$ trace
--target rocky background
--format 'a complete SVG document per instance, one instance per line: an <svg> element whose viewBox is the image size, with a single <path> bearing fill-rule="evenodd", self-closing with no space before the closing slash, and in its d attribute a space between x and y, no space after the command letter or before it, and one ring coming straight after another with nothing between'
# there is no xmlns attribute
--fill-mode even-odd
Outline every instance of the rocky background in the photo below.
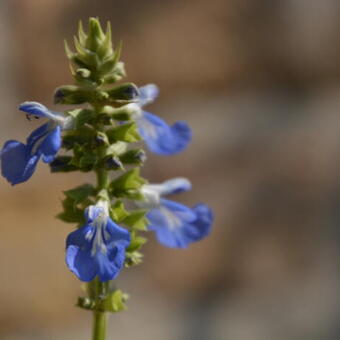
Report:
<svg viewBox="0 0 340 340"><path fill-rule="evenodd" d="M1 0L0 5L0 143L10 139L24 140L36 123L27 121L15 107L24 100L37 100L51 107L54 88L71 81L63 46L63 38L71 39L79 20L93 15L112 22L115 41L124 40L123 59L126 63L129 79L140 85L155 81L161 88L161 98L149 109L170 121L186 119L194 129L194 141L185 153L168 158L150 156L143 173L152 181L160 181L173 176L187 176L193 181L194 190L181 196L183 203L207 202L213 207L216 219L211 237L183 251L163 248L152 239L145 248L145 263L140 267L125 271L118 279L118 284L130 293L129 311L110 317L110 335L112 339L213 340L338 340L340 336L339 258L340 254L340 38L340 3L336 0L210 0L134 1L112 0ZM60 210L61 191L88 180L88 175L50 175L47 167L42 164L29 182L12 188L3 178L0 182L0 270L0 338L5 340L58 339L89 339L90 314L73 307L80 292L79 283L64 265L64 241L71 227L53 218Z"/></svg>

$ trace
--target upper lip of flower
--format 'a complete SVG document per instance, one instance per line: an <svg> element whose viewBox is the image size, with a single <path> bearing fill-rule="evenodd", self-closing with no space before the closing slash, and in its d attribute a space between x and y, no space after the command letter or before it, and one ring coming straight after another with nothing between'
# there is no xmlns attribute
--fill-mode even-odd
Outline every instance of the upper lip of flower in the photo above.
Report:
<svg viewBox="0 0 340 340"><path fill-rule="evenodd" d="M138 204L148 207L155 207L161 205L161 197L165 195L173 194L191 190L191 184L189 180L181 177L177 177L163 182L159 184L145 184L141 187L141 191L146 200Z"/></svg>
<svg viewBox="0 0 340 340"><path fill-rule="evenodd" d="M62 129L68 129L71 127L72 123L72 117L67 117L63 114L62 113L50 110L45 106L38 102L31 101L27 101L19 105L19 109L24 112L28 115L32 115L36 117L41 117L46 118L54 122L62 127Z"/></svg>

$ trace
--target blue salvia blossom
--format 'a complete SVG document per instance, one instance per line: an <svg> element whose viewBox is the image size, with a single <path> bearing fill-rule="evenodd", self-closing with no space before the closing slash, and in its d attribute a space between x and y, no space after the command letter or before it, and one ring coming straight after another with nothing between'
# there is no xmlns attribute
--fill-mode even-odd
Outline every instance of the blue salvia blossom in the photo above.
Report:
<svg viewBox="0 0 340 340"><path fill-rule="evenodd" d="M71 117L67 117L60 113L49 110L43 105L37 102L24 102L18 108L25 112L29 118L30 114L35 117L47 118L49 121L33 131L27 139L26 144L20 142L15 140L10 140L5 143L1 152L1 167L2 175L13 185L27 181L32 175L40 158L46 163L52 162L61 146L61 130L70 128L72 124Z"/></svg>
<svg viewBox="0 0 340 340"><path fill-rule="evenodd" d="M130 233L125 229L119 226L109 217L108 201L100 201L95 205L89 206L85 211L85 217L86 221L85 225L69 234L66 241L66 262L69 269L82 281L87 282L91 281L97 276L103 282L114 279L118 275L124 264L126 247L130 244Z"/></svg>
<svg viewBox="0 0 340 340"><path fill-rule="evenodd" d="M146 216L150 223L148 228L156 233L156 237L160 243L166 246L176 248L185 248L191 243L202 239L210 233L213 218L211 209L205 204L198 204L191 208L179 203L161 197L163 196L183 192L191 189L191 184L186 178L175 178L159 184L146 184L142 186L141 191L145 199L143 202L137 204L144 208L150 209Z"/></svg>
<svg viewBox="0 0 340 340"><path fill-rule="evenodd" d="M159 94L159 90L157 86L153 84L149 84L139 88L139 95L137 101L137 105L139 108L134 115L138 128L140 134L150 151L162 155L171 155L183 151L188 145L191 140L192 136L191 130L187 123L183 121L178 121L171 126L170 126L163 120L157 116L142 109L145 105L153 102Z"/></svg>

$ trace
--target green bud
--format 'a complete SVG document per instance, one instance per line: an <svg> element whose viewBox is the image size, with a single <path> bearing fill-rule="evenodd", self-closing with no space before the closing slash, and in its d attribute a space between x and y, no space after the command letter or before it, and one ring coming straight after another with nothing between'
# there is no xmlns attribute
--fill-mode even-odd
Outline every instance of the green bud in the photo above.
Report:
<svg viewBox="0 0 340 340"><path fill-rule="evenodd" d="M109 144L109 142L107 137L105 133L98 131L94 141L96 146L110 145Z"/></svg>
<svg viewBox="0 0 340 340"><path fill-rule="evenodd" d="M119 158L116 156L107 156L103 161L104 168L107 170L121 170L123 169L123 165Z"/></svg>
<svg viewBox="0 0 340 340"><path fill-rule="evenodd" d="M95 300L92 299L87 297L78 297L78 300L76 306L81 308L83 309L90 310L94 310L96 306L96 304Z"/></svg>
<svg viewBox="0 0 340 340"><path fill-rule="evenodd" d="M49 164L52 173L65 172L69 172L78 170L78 168L70 163L72 159L72 157L70 156L58 156Z"/></svg>
<svg viewBox="0 0 340 340"><path fill-rule="evenodd" d="M109 74L104 77L104 83L107 84L111 84L116 82L120 80L127 75L125 70L124 63L122 62L117 62L117 63L113 71Z"/></svg>
<svg viewBox="0 0 340 340"><path fill-rule="evenodd" d="M133 164L140 165L145 162L146 158L146 154L144 150L142 149L132 149L119 156L120 159L122 163L127 164Z"/></svg>
<svg viewBox="0 0 340 340"><path fill-rule="evenodd" d="M120 101L118 102L125 101L133 101L137 99L139 95L139 91L136 85L132 83L126 83L108 90L107 91L109 98L114 101Z"/></svg>
<svg viewBox="0 0 340 340"><path fill-rule="evenodd" d="M65 86L58 87L55 92L54 97L54 103L57 104L81 104L87 102L91 100L91 93L90 91L86 91L77 86L71 85L63 85Z"/></svg>
<svg viewBox="0 0 340 340"><path fill-rule="evenodd" d="M90 77L91 73L91 71L85 68L78 68L76 71L76 75L81 78L85 78L85 79Z"/></svg>
<svg viewBox="0 0 340 340"><path fill-rule="evenodd" d="M86 48L92 51L96 51L101 44L105 38L105 35L102 30L99 20L96 18L90 18L89 21L88 27L88 32L85 45Z"/></svg>
<svg viewBox="0 0 340 340"><path fill-rule="evenodd" d="M139 113L141 109L138 105L134 103L130 103L122 106L118 108L114 108L114 107L108 105L104 106L100 113L101 118L105 121L110 119L114 119L118 121L128 121L130 120L132 115L137 114Z"/></svg>

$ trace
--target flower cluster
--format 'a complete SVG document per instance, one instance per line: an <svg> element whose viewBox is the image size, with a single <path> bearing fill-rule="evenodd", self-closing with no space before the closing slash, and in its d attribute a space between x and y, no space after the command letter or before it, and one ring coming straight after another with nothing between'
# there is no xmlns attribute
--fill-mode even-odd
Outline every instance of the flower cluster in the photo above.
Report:
<svg viewBox="0 0 340 340"><path fill-rule="evenodd" d="M166 247L183 248L209 235L213 219L211 209L201 202L191 208L163 197L191 190L191 183L186 178L174 178L159 184L150 184L140 176L139 169L147 158L139 142L144 142L149 151L161 155L169 156L183 151L192 139L191 129L185 121L179 121L170 126L158 116L144 110L145 106L152 103L160 93L158 87L152 83L138 88L132 82L110 87L125 75L124 65L120 60L120 45L115 50L112 46L110 25L104 33L97 19L90 19L87 35L80 24L78 38L75 38L75 53L66 44L66 52L71 62L75 85L60 86L56 91L54 98L56 104L87 104L86 108L76 108L62 113L53 111L36 102L25 102L18 107L29 117L48 119L45 123L31 133L25 143L14 140L7 141L1 151L1 174L13 185L27 181L33 174L40 159L51 166L51 172L92 171L97 174L97 185L85 184L64 192L63 211L58 217L63 221L77 224L76 230L70 233L66 241L66 262L69 269L82 281L89 283L90 304L80 303L80 307L106 311L114 309L107 301L118 294L102 290L98 296L98 290L92 288L96 280L102 283L115 279L123 267L140 263L142 255L139 250L146 240L142 233L149 230L154 232L158 241ZM127 210L125 206L127 201L132 201L133 210ZM110 176L118 171L119 176Z"/></svg>

